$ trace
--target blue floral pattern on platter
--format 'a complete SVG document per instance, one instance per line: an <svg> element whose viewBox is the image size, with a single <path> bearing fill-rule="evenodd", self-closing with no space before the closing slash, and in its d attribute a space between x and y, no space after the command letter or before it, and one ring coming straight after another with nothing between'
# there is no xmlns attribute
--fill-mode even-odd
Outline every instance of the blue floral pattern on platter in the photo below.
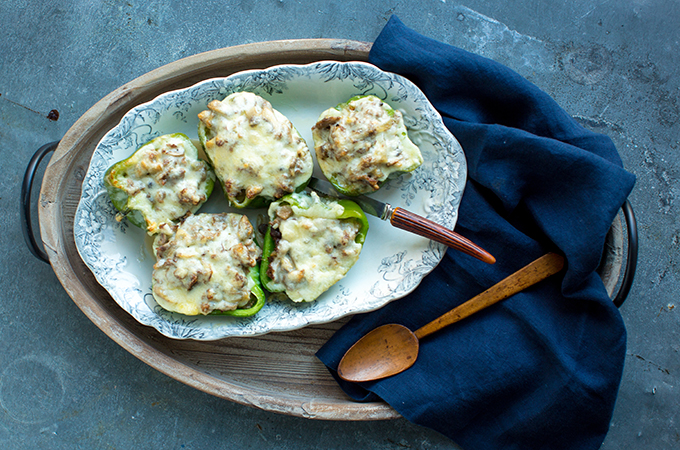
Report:
<svg viewBox="0 0 680 450"><path fill-rule="evenodd" d="M357 95L373 93L403 113L411 139L420 147L424 158L424 164L414 172L388 182L373 196L394 206L401 206L450 228L454 228L466 177L466 161L460 145L443 124L440 116L417 87L402 76L382 71L368 63L323 61L307 65L286 65L236 73L228 77L206 80L188 88L166 93L129 111L116 126L102 138L94 152L82 186L82 193L74 223L74 237L79 253L98 281L119 305L141 323L153 327L166 336L178 339L212 340L235 336L251 336L300 328L310 324L329 322L351 314L374 310L413 291L441 260L447 247L397 229L373 217L369 217L370 228L360 259L345 277L314 302L298 304L272 295L257 316L246 318L223 316L185 316L163 310L155 302L151 293L151 275L155 261L151 249L151 240L143 230L116 220L116 212L109 200L102 181L105 171L114 163L126 158L147 141L163 134L182 132L197 140L198 115L214 99L222 99L233 92L250 91L262 96L291 120L312 150L311 128L323 111ZM254 224L265 210L237 211L229 207L218 186L200 212L238 212L247 214ZM322 176L317 166L315 176Z"/></svg>

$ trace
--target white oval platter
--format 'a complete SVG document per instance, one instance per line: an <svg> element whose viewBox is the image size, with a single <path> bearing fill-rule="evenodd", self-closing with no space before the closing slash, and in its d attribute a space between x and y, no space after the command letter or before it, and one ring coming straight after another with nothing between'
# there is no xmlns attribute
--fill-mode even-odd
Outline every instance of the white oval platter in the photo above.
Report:
<svg viewBox="0 0 680 450"><path fill-rule="evenodd" d="M369 215L370 228L360 259L343 279L313 302L300 304L272 297L257 315L247 318L223 316L186 316L165 311L156 304L151 293L151 275L155 260L145 231L115 219L116 211L108 198L102 180L109 165L128 157L142 144L160 135L181 132L193 139L197 138L198 115L214 99L222 99L233 92L248 91L262 96L291 120L313 151L311 129L321 112L357 95L370 94L376 95L403 113L410 137L422 149L424 164L412 173L388 182L373 196L394 206L400 206L453 229L466 178L466 161L460 145L443 124L440 116L420 90L406 78L383 71L367 63L324 61L306 65L283 65L237 73L225 78L209 79L185 89L168 92L129 111L116 126L105 135L95 149L82 186L82 193L74 221L74 238L79 253L98 281L121 307L141 323L155 328L163 335L178 339L213 340L236 336L253 336L275 331L293 330L311 324L329 322L351 314L372 311L413 291L441 260L447 247L395 228ZM266 210L237 210L229 206L217 185L210 199L199 212L238 212L248 214L253 222ZM314 175L321 176L317 165Z"/></svg>

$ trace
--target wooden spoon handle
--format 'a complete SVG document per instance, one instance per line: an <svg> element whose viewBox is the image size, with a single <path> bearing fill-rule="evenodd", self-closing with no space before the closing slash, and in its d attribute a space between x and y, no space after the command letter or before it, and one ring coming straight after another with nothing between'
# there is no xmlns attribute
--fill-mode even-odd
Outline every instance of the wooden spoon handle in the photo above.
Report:
<svg viewBox="0 0 680 450"><path fill-rule="evenodd" d="M392 213L389 219L391 224L396 227L444 244L476 258L487 263L492 264L496 261L494 257L486 251L466 238L455 232L432 221L402 208L397 206Z"/></svg>
<svg viewBox="0 0 680 450"><path fill-rule="evenodd" d="M562 270L564 263L564 257L554 253L548 253L498 283L490 288L415 331L414 334L420 339L445 327L461 320L481 310L515 294Z"/></svg>

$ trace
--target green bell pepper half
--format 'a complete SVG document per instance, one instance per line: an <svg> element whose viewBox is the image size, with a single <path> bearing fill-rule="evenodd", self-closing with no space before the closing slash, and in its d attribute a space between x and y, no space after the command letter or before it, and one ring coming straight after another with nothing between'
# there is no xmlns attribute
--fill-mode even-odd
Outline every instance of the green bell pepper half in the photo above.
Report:
<svg viewBox="0 0 680 450"><path fill-rule="evenodd" d="M337 219L346 220L354 220L360 224L360 229L355 238L355 242L363 245L365 241L369 227L368 219L357 203L346 199L332 199L343 207L343 213L338 216ZM260 273L260 278L265 289L270 292L282 292L273 290L269 286L271 279L267 274L269 266L269 259L276 246L275 242L271 234L271 224L269 224L264 238L263 246L263 250ZM278 202L287 203L292 206L303 207L294 195L288 195L281 198Z"/></svg>
<svg viewBox="0 0 680 450"><path fill-rule="evenodd" d="M243 198L230 198L224 189L224 195L230 205L238 209L246 208L251 209L255 209L267 207L270 204L278 199L261 195L258 195L250 199L243 196ZM203 147L203 151L209 164L215 169L215 164L206 149L207 148L206 144L211 138L206 134L207 127L203 123L199 121L197 134ZM305 190L313 174L310 174L309 178L295 188L294 193L299 193ZM298 134L300 133L293 127ZM219 175L216 176L220 179Z"/></svg>
<svg viewBox="0 0 680 450"><path fill-rule="evenodd" d="M362 195L370 193L359 189L353 189L345 187L338 182L336 178L329 173L324 173L329 182L333 185L336 190L343 195L351 197ZM403 174L411 172L419 167L422 163L417 163L403 170L391 173L386 179L378 182L378 186L381 187L389 180L397 178ZM365 95L358 95L353 97L346 101L335 106L334 109L341 111L349 106L349 104L357 100L368 97L374 97L379 98L370 94ZM394 117L395 111L389 104L381 100L383 104L383 108L390 117ZM410 141L408 137L407 133L403 133L404 138Z"/></svg>
<svg viewBox="0 0 680 450"><path fill-rule="evenodd" d="M178 138L185 141L185 153L187 158L197 160L203 162L208 172L208 176L205 183L206 200L209 198L214 187L215 179L211 169L207 163L199 158L198 151L189 138L184 133L173 133L155 138L140 146L131 156L112 165L107 169L103 178L106 191L113 205L129 222L138 227L147 230L147 221L142 211L135 209L131 209L128 205L130 198L126 191L117 186L120 180L125 178L127 174L127 170L132 167L132 159L139 150L148 145L170 138Z"/></svg>

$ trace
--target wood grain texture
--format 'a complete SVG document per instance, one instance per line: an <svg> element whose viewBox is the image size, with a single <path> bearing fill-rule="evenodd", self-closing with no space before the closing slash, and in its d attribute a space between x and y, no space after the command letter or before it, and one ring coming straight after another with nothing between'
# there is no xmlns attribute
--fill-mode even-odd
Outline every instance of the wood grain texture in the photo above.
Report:
<svg viewBox="0 0 680 450"><path fill-rule="evenodd" d="M486 251L468 239L453 231L430 220L397 206L390 216L390 223L396 227L427 238L446 245L487 263L492 264L496 261L494 257Z"/></svg>

